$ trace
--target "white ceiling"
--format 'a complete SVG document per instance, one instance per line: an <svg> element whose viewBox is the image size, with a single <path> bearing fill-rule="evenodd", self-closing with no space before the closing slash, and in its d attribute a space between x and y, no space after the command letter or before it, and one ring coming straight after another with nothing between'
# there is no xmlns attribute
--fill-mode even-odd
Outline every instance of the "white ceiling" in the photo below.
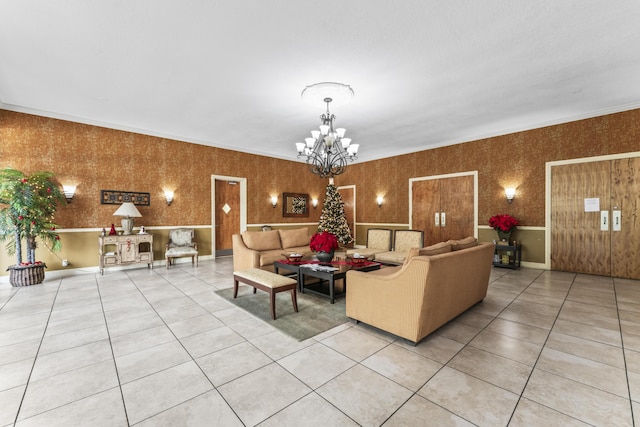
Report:
<svg viewBox="0 0 640 427"><path fill-rule="evenodd" d="M310 107L299 98L305 86L325 80L350 84L356 95L349 105L333 109L337 127L347 127L347 135L360 145L360 162L640 107L640 1L634 0L539 0L526 2L509 0L326 0L321 2L304 0L0 0L0 108L137 132L286 159L295 159L295 144L317 127L325 106Z"/></svg>

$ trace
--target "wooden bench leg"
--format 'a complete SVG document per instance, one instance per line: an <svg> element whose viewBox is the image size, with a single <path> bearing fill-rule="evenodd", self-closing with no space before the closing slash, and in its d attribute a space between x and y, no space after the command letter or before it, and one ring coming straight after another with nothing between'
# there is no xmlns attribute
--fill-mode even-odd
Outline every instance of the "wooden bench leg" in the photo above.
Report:
<svg viewBox="0 0 640 427"><path fill-rule="evenodd" d="M298 312L297 300L296 287L298 286L294 286L291 290L291 294L292 302L294 309L295 312Z"/></svg>
<svg viewBox="0 0 640 427"><path fill-rule="evenodd" d="M238 280L236 279L234 279L234 292L233 297L234 299L237 298L238 288ZM255 287L254 290L255 292Z"/></svg>
<svg viewBox="0 0 640 427"><path fill-rule="evenodd" d="M269 292L270 296L270 304L271 314L272 320L275 320L276 316L275 306L276 298L276 291L275 293L273 289Z"/></svg>

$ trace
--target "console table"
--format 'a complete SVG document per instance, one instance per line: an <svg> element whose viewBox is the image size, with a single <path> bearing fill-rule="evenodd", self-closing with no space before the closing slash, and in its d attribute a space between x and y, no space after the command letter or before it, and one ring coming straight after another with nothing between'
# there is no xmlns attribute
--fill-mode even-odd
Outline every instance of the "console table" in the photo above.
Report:
<svg viewBox="0 0 640 427"><path fill-rule="evenodd" d="M146 234L116 235L99 236L99 263L100 273L103 274L105 267L143 263L147 264L148 268L153 268L153 235L145 233Z"/></svg>
<svg viewBox="0 0 640 427"><path fill-rule="evenodd" d="M497 244L495 248L493 266L498 267L516 269L520 267L521 254L522 248L522 244L512 245L505 245Z"/></svg>

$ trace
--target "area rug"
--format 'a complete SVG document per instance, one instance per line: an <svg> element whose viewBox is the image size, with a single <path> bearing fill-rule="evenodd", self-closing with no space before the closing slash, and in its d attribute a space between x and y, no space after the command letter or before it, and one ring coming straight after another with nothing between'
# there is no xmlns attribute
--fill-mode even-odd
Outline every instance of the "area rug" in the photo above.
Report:
<svg viewBox="0 0 640 427"><path fill-rule="evenodd" d="M276 294L276 320L271 320L269 295L258 290L256 294L252 294L253 288L241 286L237 298L233 299L233 288L226 288L215 292L233 304L270 324L282 332L300 341L307 339L349 321L345 313L345 297L336 299L334 304L330 304L329 299L309 293L297 294L297 302L299 311L296 313L293 309L290 292L283 292Z"/></svg>

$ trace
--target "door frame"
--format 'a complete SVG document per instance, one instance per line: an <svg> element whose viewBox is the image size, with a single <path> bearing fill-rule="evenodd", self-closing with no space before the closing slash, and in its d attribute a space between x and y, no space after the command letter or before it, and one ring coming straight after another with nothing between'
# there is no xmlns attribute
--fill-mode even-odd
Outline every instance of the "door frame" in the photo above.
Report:
<svg viewBox="0 0 640 427"><path fill-rule="evenodd" d="M551 210L552 195L551 180L551 168L557 166L572 164L587 163L621 159L633 157L640 157L640 152L621 153L608 155L553 161L545 162L545 258L544 269L551 270L551 237L552 233Z"/></svg>
<svg viewBox="0 0 640 427"><path fill-rule="evenodd" d="M409 192L408 191L409 215L409 229L413 229L412 218L413 209L412 186L413 182L440 179L444 179L465 176L473 176L473 193L474 197L473 208L474 213L473 224L473 229L474 237L478 238L478 172L476 169L475 171L471 171L447 174L422 177L410 178L408 182Z"/></svg>
<svg viewBox="0 0 640 427"><path fill-rule="evenodd" d="M247 227L247 178L241 177L235 177L219 175L211 175L211 240L212 258L216 259L216 249L215 244L216 240L215 229L216 220L215 191L215 180L226 181L235 181L239 182L240 188L240 232L246 231Z"/></svg>
<svg viewBox="0 0 640 427"><path fill-rule="evenodd" d="M343 189L347 189L352 188L353 190L353 213L354 223L353 236L352 236L354 240L353 239L354 246L356 241L357 225L357 220L356 222L357 214L357 198L356 185L345 185L343 186L338 186L337 188L338 190Z"/></svg>

